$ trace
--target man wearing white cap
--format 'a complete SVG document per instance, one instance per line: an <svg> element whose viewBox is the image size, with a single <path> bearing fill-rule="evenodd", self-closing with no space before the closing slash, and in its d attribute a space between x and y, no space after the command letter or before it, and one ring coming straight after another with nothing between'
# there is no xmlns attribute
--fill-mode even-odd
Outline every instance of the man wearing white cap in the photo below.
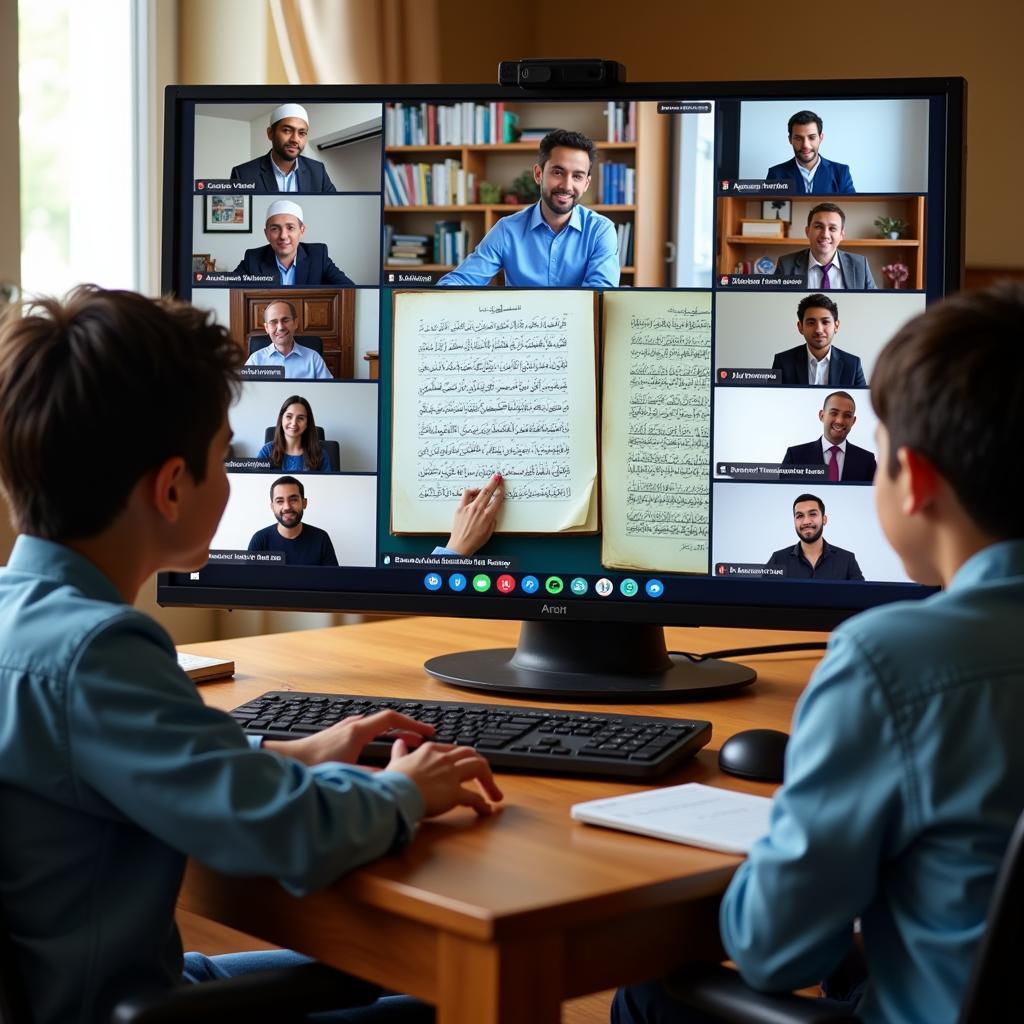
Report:
<svg viewBox="0 0 1024 1024"><path fill-rule="evenodd" d="M309 118L305 107L295 103L285 103L272 110L266 132L272 148L269 153L232 168L230 180L255 183L258 190L264 192L335 193L336 189L321 162L302 156L308 138Z"/></svg>
<svg viewBox="0 0 1024 1024"><path fill-rule="evenodd" d="M234 272L255 275L274 275L274 286L308 287L313 286L353 287L355 283L330 260L325 243L301 243L305 228L302 207L290 200L277 200L268 205L264 231L268 244L258 248L247 250Z"/></svg>

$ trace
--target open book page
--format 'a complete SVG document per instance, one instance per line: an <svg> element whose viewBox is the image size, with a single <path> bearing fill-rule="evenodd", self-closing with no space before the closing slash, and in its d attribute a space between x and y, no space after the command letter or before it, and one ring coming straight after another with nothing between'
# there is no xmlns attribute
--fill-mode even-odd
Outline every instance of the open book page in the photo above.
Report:
<svg viewBox="0 0 1024 1024"><path fill-rule="evenodd" d="M602 414L602 564L610 568L707 574L709 561L711 377L711 292L618 291L604 294L604 374Z"/></svg>
<svg viewBox="0 0 1024 1024"><path fill-rule="evenodd" d="M746 854L757 840L768 833L771 803L770 798L694 783L639 792L620 797L601 799L573 805L570 812L574 820L723 852Z"/></svg>
<svg viewBox="0 0 1024 1024"><path fill-rule="evenodd" d="M395 295L394 323L392 529L394 533L447 533L463 488L481 486L496 472L505 480L505 502L498 519L498 533L596 532L598 527L595 297L590 291L464 291L447 288L426 292L402 292Z"/></svg>

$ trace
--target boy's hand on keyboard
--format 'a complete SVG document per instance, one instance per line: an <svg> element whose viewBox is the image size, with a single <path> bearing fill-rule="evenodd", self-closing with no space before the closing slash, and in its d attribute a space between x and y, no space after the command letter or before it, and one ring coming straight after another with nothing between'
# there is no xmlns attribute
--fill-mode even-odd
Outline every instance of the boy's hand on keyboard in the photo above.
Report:
<svg viewBox="0 0 1024 1024"><path fill-rule="evenodd" d="M346 718L332 726L300 740L282 742L264 741L264 747L294 758L310 766L329 761L355 763L368 743L385 734L402 741L406 750L411 746L416 746L435 734L435 726L418 721L391 708L365 716L359 715Z"/></svg>
<svg viewBox="0 0 1024 1024"><path fill-rule="evenodd" d="M493 809L484 794L493 801L499 801L504 797L493 778L490 767L485 759L470 747L426 742L411 754L404 739L399 738L394 743L388 769L405 773L418 787L426 805L426 817L441 814L457 806L471 806L478 815L489 815ZM482 792L464 785L474 779Z"/></svg>

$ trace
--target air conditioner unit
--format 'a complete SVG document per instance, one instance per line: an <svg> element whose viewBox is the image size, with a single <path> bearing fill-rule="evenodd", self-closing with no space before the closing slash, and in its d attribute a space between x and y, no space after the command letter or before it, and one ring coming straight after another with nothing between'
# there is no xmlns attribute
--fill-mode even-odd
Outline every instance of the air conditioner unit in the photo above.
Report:
<svg viewBox="0 0 1024 1024"><path fill-rule="evenodd" d="M318 151L327 150L349 145L380 137L382 133L382 118L378 117L360 123L351 125L316 140L315 145Z"/></svg>

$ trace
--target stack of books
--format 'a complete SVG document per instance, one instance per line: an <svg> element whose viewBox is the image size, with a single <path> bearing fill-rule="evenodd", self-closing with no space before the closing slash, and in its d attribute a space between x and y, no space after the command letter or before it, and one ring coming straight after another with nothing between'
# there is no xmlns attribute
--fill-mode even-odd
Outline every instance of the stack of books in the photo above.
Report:
<svg viewBox="0 0 1024 1024"><path fill-rule="evenodd" d="M395 265L421 265L427 262L431 254L432 246L430 237L425 234L401 233L393 232L388 225L385 236L387 257L387 263Z"/></svg>

